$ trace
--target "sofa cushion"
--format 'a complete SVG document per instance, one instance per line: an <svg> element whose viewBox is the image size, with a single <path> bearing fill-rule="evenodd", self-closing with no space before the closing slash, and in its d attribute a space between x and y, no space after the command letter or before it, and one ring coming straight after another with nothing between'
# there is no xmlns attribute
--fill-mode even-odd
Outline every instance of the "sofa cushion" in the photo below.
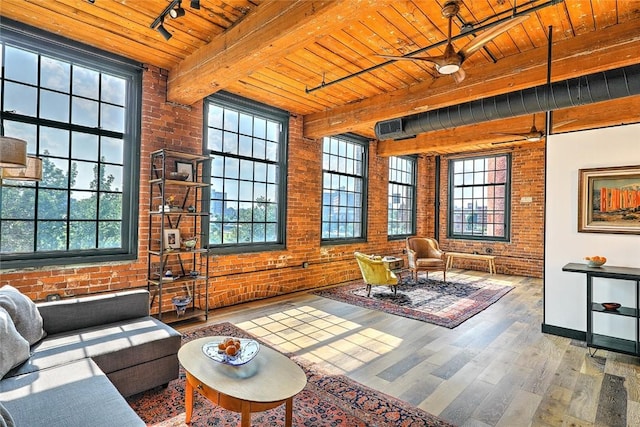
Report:
<svg viewBox="0 0 640 427"><path fill-rule="evenodd" d="M32 355L28 362L8 374L13 376L48 368L89 357L93 359L106 374L168 355L176 354L180 346L181 335L171 327L149 316L136 319L117 322L48 336L38 344L32 347Z"/></svg>
<svg viewBox="0 0 640 427"><path fill-rule="evenodd" d="M0 402L0 427L15 427L15 424L13 419L11 415L2 404L2 402Z"/></svg>
<svg viewBox="0 0 640 427"><path fill-rule="evenodd" d="M90 359L86 358L75 362L38 372L4 379L0 383L0 399L11 414L17 426L54 426L77 427L145 426L144 422L139 418L96 364Z"/></svg>
<svg viewBox="0 0 640 427"><path fill-rule="evenodd" d="M11 369L27 360L30 354L30 346L26 339L18 333L12 320L9 314L4 308L0 307L0 379L6 375Z"/></svg>
<svg viewBox="0 0 640 427"><path fill-rule="evenodd" d="M0 306L8 312L12 319L18 332L32 345L42 339L45 335L42 318L34 302L15 288L6 284L0 290Z"/></svg>
<svg viewBox="0 0 640 427"><path fill-rule="evenodd" d="M144 317L149 315L149 293L145 288L126 291L75 298L70 298L57 301L37 303L37 307L43 319L44 330L49 334L54 334L102 325L120 321Z"/></svg>

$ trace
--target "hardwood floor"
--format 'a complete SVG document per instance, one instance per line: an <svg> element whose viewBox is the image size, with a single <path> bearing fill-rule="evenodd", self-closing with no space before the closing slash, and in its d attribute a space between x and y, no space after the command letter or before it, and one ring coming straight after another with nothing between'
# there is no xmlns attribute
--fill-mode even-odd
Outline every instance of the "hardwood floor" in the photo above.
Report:
<svg viewBox="0 0 640 427"><path fill-rule="evenodd" d="M363 384L401 399L459 426L640 426L640 364L637 358L600 350L591 358L583 342L541 333L542 315L542 280L455 269L446 274L450 281L469 276L486 278L511 284L516 288L487 309L452 330L414 320L354 306L306 293L300 293L214 310L210 314L208 323L230 322L259 337L283 352L293 352L331 372L343 374ZM183 330L195 326L188 323L177 328Z"/></svg>

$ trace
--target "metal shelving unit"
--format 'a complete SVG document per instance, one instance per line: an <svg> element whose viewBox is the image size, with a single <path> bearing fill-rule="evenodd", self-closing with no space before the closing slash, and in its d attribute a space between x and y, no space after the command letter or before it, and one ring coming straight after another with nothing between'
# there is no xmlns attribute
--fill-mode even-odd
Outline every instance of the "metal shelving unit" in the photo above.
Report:
<svg viewBox="0 0 640 427"><path fill-rule="evenodd" d="M640 356L640 268L621 267L615 266L589 267L583 264L569 263L563 267L563 271L581 273L586 274L587 298L587 328L586 332L587 346L594 349L593 356L598 348L631 355ZM635 281L635 307L622 306L615 310L606 310L600 302L593 301L593 281L595 277L631 281ZM620 316L633 319L635 330L635 339L627 339L594 333L594 313L600 313L611 316Z"/></svg>
<svg viewBox="0 0 640 427"><path fill-rule="evenodd" d="M209 304L209 260L208 251L202 248L202 238L204 234L204 221L210 214L203 210L203 191L210 186L202 180L210 161L209 157L163 149L151 153L151 161L149 187L149 223L147 287L151 294L150 305L152 310L157 306L156 317L166 323L170 323L196 317L208 318ZM165 240L165 232L174 230L197 238L195 248L186 248L182 241L174 242L175 248L170 247ZM191 301L188 305L184 314L178 315L172 303L165 301L167 295L191 297ZM177 171L178 164L191 170L191 178L183 180L171 175ZM175 205L168 208L165 203L173 195ZM174 273L170 279L164 276L169 268Z"/></svg>

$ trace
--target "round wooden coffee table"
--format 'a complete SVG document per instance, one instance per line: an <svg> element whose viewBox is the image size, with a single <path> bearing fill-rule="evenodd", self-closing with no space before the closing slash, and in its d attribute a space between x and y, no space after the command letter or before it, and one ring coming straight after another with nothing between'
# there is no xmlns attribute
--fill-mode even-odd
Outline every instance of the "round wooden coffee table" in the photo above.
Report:
<svg viewBox="0 0 640 427"><path fill-rule="evenodd" d="M203 345L212 342L219 342L227 337L213 336L194 340L182 346L178 353L179 360L186 372L185 402L186 414L186 424L191 422L193 406L193 394L195 390L219 406L228 410L241 413L241 427L250 427L251 412L261 412L285 404L285 426L291 427L293 398L297 394L305 387L307 381L305 373L298 365L282 354L265 346L260 346L260 350L253 360L241 366L232 366L217 362L205 355L202 349Z"/></svg>

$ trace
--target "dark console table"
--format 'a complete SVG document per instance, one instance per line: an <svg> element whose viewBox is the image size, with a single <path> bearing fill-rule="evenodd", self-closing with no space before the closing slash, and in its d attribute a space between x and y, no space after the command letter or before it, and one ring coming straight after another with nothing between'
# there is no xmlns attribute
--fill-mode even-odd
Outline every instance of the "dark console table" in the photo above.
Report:
<svg viewBox="0 0 640 427"><path fill-rule="evenodd" d="M639 329L640 315L640 302L639 298L640 288L640 268L621 267L613 266L589 267L585 264L575 263L569 263L563 267L562 271L581 273L586 274L587 294L587 346L596 349L604 349L626 354L640 356L640 333ZM615 310L606 310L601 303L593 301L593 277L635 281L635 307L629 307L623 306ZM593 312L634 318L635 330L635 340L624 339L593 333Z"/></svg>

